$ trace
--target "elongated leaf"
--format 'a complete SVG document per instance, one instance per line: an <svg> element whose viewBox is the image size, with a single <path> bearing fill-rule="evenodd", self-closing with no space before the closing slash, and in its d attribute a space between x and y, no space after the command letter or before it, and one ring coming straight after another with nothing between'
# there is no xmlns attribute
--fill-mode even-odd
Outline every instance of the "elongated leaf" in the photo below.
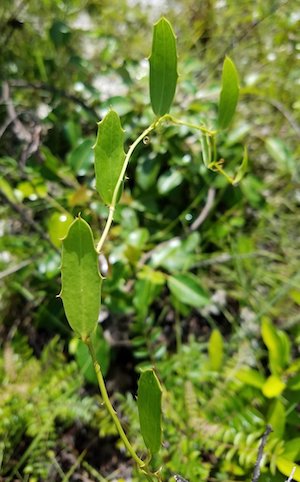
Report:
<svg viewBox="0 0 300 482"><path fill-rule="evenodd" d="M239 85L238 74L235 65L229 57L226 57L224 61L223 67L222 78L222 85L219 103L219 108L218 125L220 129L224 129L228 127L234 115L236 108L238 100L239 94Z"/></svg>
<svg viewBox="0 0 300 482"><path fill-rule="evenodd" d="M243 369L242 367L235 375L236 378L242 382L248 385L261 389L266 381L262 374L257 371L253 369L247 368Z"/></svg>
<svg viewBox="0 0 300 482"><path fill-rule="evenodd" d="M261 332L263 340L268 349L270 370L274 374L280 374L285 366L289 358L288 349L289 351L288 343L284 340L286 336L280 336L280 330L276 330L270 320L265 317L262 322Z"/></svg>
<svg viewBox="0 0 300 482"><path fill-rule="evenodd" d="M98 256L95 249L92 232L89 226L84 220L79 217L70 226L67 236L63 241L62 258L62 287L61 296L68 321L73 330L83 339L90 335L96 327L100 309L101 279L98 268Z"/></svg>
<svg viewBox="0 0 300 482"><path fill-rule="evenodd" d="M150 60L150 94L152 109L157 116L161 116L169 112L175 93L177 81L177 62L176 39L171 24L165 18L161 18L154 26L153 34L152 49Z"/></svg>
<svg viewBox="0 0 300 482"><path fill-rule="evenodd" d="M289 477L294 469L295 467L295 470L293 474L292 480L299 482L300 482L300 465L299 465L292 461L287 459L284 457L277 457L276 460L276 464L279 471L286 476Z"/></svg>
<svg viewBox="0 0 300 482"><path fill-rule="evenodd" d="M111 206L114 191L122 169L125 160L124 145L124 134L118 114L115 111L111 110L98 125L98 132L96 142L94 147L95 153L95 162L96 188L104 203Z"/></svg>
<svg viewBox="0 0 300 482"><path fill-rule="evenodd" d="M286 422L286 412L285 408L283 404L279 399L275 399L271 405L268 411L267 417L268 423L271 426L274 433L278 439L282 439L284 434Z"/></svg>
<svg viewBox="0 0 300 482"><path fill-rule="evenodd" d="M206 134L201 134L200 139L202 156L203 160L205 166L208 167L211 162L212 158L211 146L211 142L210 137Z"/></svg>
<svg viewBox="0 0 300 482"><path fill-rule="evenodd" d="M223 356L223 339L221 334L219 330L218 329L214 329L211 335L209 340L208 349L210 365L211 369L215 371L219 371L222 366Z"/></svg>
<svg viewBox="0 0 300 482"><path fill-rule="evenodd" d="M155 454L160 450L162 434L161 425L161 406L162 388L156 375L152 369L148 369L141 373L138 385L138 396L137 400L141 432L146 446L150 450L151 454Z"/></svg>
<svg viewBox="0 0 300 482"><path fill-rule="evenodd" d="M201 286L197 278L191 274L178 274L180 275L172 276L168 276L168 285L171 292L179 301L193 307L198 308L205 306L209 303L209 297L205 290Z"/></svg>

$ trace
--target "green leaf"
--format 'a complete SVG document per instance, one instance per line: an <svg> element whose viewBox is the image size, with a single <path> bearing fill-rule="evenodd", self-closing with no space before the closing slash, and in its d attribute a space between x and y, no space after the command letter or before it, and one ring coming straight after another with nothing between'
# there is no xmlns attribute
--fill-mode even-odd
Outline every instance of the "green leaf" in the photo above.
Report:
<svg viewBox="0 0 300 482"><path fill-rule="evenodd" d="M210 164L212 160L211 140L210 136L209 136L206 134L201 134L200 139L201 149L202 157L205 167L209 168L208 167Z"/></svg>
<svg viewBox="0 0 300 482"><path fill-rule="evenodd" d="M219 104L219 108L218 125L220 129L226 129L229 125L234 115L236 108L238 100L239 94L239 85L238 74L235 66L233 62L230 58L226 56L223 66L222 77L222 86L220 96Z"/></svg>
<svg viewBox="0 0 300 482"><path fill-rule="evenodd" d="M69 227L73 221L73 217L68 213L54 212L50 217L47 223L48 227L48 233L50 238L52 242L55 246L60 247L62 240L66 235Z"/></svg>
<svg viewBox="0 0 300 482"><path fill-rule="evenodd" d="M178 74L177 73L177 62L176 39L171 24L165 18L161 18L154 26L153 34L152 49L151 55L149 60L150 64L150 94L152 109L157 116L161 116L169 112L175 93Z"/></svg>
<svg viewBox="0 0 300 482"><path fill-rule="evenodd" d="M265 383L265 379L262 374L257 371L253 369L245 368L246 369L241 368L236 374L236 378L247 385L261 389Z"/></svg>
<svg viewBox="0 0 300 482"><path fill-rule="evenodd" d="M182 240L179 238L173 238L154 249L151 260L151 265L156 268L160 266L171 273L175 273L188 271L190 267L195 261L195 251L199 245L200 240L200 236L198 232L192 232L186 239Z"/></svg>
<svg viewBox="0 0 300 482"><path fill-rule="evenodd" d="M284 457L278 457L276 460L276 465L279 471L283 474L288 477L290 476L295 466L295 471L293 475L293 480L299 482L300 482L300 466L292 461L289 460Z"/></svg>
<svg viewBox="0 0 300 482"><path fill-rule="evenodd" d="M73 330L83 339L89 336L94 330L97 324L100 308L101 283L102 282L98 267L98 256L94 246L93 236L90 227L84 220L79 217L70 226L67 236L63 241L62 258L62 287L61 296L68 321Z"/></svg>
<svg viewBox="0 0 300 482"><path fill-rule="evenodd" d="M161 407L162 389L159 381L152 368L142 372L138 384L138 395L137 400L141 432L146 446L150 451L152 455L156 453L160 450L162 436L161 421Z"/></svg>
<svg viewBox="0 0 300 482"><path fill-rule="evenodd" d="M12 187L11 186L8 181L7 182L4 178L0 178L0 190L2 190L5 196L13 203L17 201L17 199L14 192ZM2 159L1 160L2 162Z"/></svg>
<svg viewBox="0 0 300 482"><path fill-rule="evenodd" d="M278 396L282 393L286 386L285 384L278 376L274 375L270 375L267 379L262 387L262 391L264 395L268 398L273 398Z"/></svg>
<svg viewBox="0 0 300 482"><path fill-rule="evenodd" d="M171 191L180 185L184 179L182 173L177 169L171 168L163 173L159 178L157 182L157 189L159 194L164 195L168 194Z"/></svg>
<svg viewBox="0 0 300 482"><path fill-rule="evenodd" d="M300 374L297 375L293 377L288 380L288 387L290 390L294 390L296 391L300 390Z"/></svg>
<svg viewBox="0 0 300 482"><path fill-rule="evenodd" d="M276 399L277 400L274 400L268 412L268 423L272 428L275 435L277 438L282 439L284 434L286 421L286 414L284 406L280 400Z"/></svg>
<svg viewBox="0 0 300 482"><path fill-rule="evenodd" d="M264 318L262 322L262 326L261 331L263 340L268 349L269 355L269 359L270 369L273 374L280 374L287 363L290 357L289 350L289 343L287 339L286 335L281 335L281 330L276 330L268 318Z"/></svg>
<svg viewBox="0 0 300 482"><path fill-rule="evenodd" d="M283 456L288 459L294 461L294 460L298 460L298 458L300 454L300 437L296 437L298 438L295 438L285 442Z"/></svg>
<svg viewBox="0 0 300 482"><path fill-rule="evenodd" d="M287 172L291 174L295 174L295 169L297 169L297 163L293 152L289 149L287 145L282 139L278 138L271 137L266 139L265 142L266 148L270 155L276 162L279 168L285 172Z"/></svg>
<svg viewBox="0 0 300 482"><path fill-rule="evenodd" d="M211 369L215 371L219 371L222 366L223 356L223 339L221 334L219 330L218 329L214 329L210 337L208 345L208 349L210 365Z"/></svg>
<svg viewBox="0 0 300 482"><path fill-rule="evenodd" d="M113 195L125 160L124 145L124 131L122 128L118 114L115 111L111 110L98 125L98 132L96 142L94 147L95 153L95 162L96 188L104 203L108 205L112 205Z"/></svg>
<svg viewBox="0 0 300 482"><path fill-rule="evenodd" d="M161 166L161 164L157 158L151 159L148 155L143 158L139 159L138 164L136 170L136 180L138 185L145 191L151 188L156 182Z"/></svg>
<svg viewBox="0 0 300 482"><path fill-rule="evenodd" d="M154 300L159 294L163 285L155 283L148 279L138 279L135 284L135 292L133 300L133 304L137 312L136 315L138 320L144 321L147 315L149 307Z"/></svg>
<svg viewBox="0 0 300 482"><path fill-rule="evenodd" d="M67 160L73 171L79 176L83 176L87 173L93 162L93 153L92 148L94 143L92 139L85 139L71 151L68 155Z"/></svg>
<svg viewBox="0 0 300 482"><path fill-rule="evenodd" d="M171 292L179 301L193 307L198 308L205 306L209 303L209 297L206 291L203 289L198 280L194 275L190 274L181 274L177 275L168 277L168 285Z"/></svg>

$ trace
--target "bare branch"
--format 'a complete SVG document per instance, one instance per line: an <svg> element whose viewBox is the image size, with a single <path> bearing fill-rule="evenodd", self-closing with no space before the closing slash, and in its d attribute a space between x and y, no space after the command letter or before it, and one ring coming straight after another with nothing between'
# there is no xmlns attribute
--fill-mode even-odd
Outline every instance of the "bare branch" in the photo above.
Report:
<svg viewBox="0 0 300 482"><path fill-rule="evenodd" d="M204 222L213 206L214 201L216 192L214 188L209 188L206 203L204 207L196 219L192 224L190 228L192 232L193 231L199 228L202 223Z"/></svg>
<svg viewBox="0 0 300 482"><path fill-rule="evenodd" d="M260 467L262 460L264 448L266 444L268 436L272 431L272 427L269 425L267 425L266 429L261 439L258 451L258 453L256 461L252 478L252 482L258 482L258 481L260 474Z"/></svg>

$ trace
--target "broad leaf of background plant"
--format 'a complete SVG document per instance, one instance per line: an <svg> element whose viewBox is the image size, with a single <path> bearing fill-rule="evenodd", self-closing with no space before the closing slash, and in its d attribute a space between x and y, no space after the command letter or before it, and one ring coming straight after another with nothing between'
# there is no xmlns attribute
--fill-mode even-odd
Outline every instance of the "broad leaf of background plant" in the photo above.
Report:
<svg viewBox="0 0 300 482"><path fill-rule="evenodd" d="M124 147L124 130L122 129L120 120L118 115L115 111L111 110L98 125L98 130L96 142L94 147L95 155L96 188L104 203L108 205L112 205L113 196L116 185L120 175L125 158Z"/></svg>
<svg viewBox="0 0 300 482"><path fill-rule="evenodd" d="M222 75L222 84L220 97L219 104L218 127L221 129L226 129L229 125L234 115L236 108L238 100L239 94L239 85L238 74L235 65L229 57L226 57L224 61Z"/></svg>
<svg viewBox="0 0 300 482"><path fill-rule="evenodd" d="M69 227L73 221L73 217L68 213L54 212L50 217L47 223L48 227L48 233L50 238L52 242L55 246L60 247L62 240L66 235Z"/></svg>
<svg viewBox="0 0 300 482"><path fill-rule="evenodd" d="M150 450L151 454L155 454L160 450L162 434L161 423L161 403L162 391L161 386L157 377L152 369L149 369L142 372L138 384L138 396L137 400L141 432L146 446Z"/></svg>
<svg viewBox="0 0 300 482"><path fill-rule="evenodd" d="M177 73L177 62L176 39L171 25L165 18L161 18L154 26L151 56L149 60L150 64L150 94L152 109L157 116L161 116L169 112L175 93L178 74Z"/></svg>
<svg viewBox="0 0 300 482"><path fill-rule="evenodd" d="M201 308L209 303L209 296L200 284L198 280L194 275L190 274L181 274L177 275L168 277L168 286L172 294L181 302L190 306L197 308Z"/></svg>
<svg viewBox="0 0 300 482"><path fill-rule="evenodd" d="M70 226L67 236L63 241L62 258L62 285L61 296L68 321L73 330L83 339L90 335L94 330L97 324L100 308L101 283L102 283L98 268L98 256L94 246L93 236L90 227L84 220L79 217Z"/></svg>

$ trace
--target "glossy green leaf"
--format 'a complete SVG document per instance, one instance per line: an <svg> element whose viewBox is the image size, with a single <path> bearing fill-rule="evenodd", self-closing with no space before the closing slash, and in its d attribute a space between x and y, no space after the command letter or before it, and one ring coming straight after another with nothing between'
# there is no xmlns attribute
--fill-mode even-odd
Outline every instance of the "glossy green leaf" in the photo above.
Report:
<svg viewBox="0 0 300 482"><path fill-rule="evenodd" d="M176 273L188 270L191 267L195 261L195 250L199 247L200 237L198 232L193 232L183 240L179 238L173 238L154 249L151 259L151 265L156 268L160 266L171 273Z"/></svg>
<svg viewBox="0 0 300 482"><path fill-rule="evenodd" d="M73 217L68 213L58 212L54 212L50 217L47 223L48 227L48 233L51 240L54 245L58 247L61 245L62 240L66 235L69 227L73 221Z"/></svg>
<svg viewBox="0 0 300 482"><path fill-rule="evenodd" d="M201 308L209 303L209 297L206 291L204 290L196 276L189 274L181 274L177 275L168 277L168 286L172 294L181 302L190 306L197 308Z"/></svg>
<svg viewBox="0 0 300 482"><path fill-rule="evenodd" d="M159 381L152 368L142 372L138 384L138 396L137 400L141 432L146 446L150 451L152 455L156 453L160 450L162 436L161 421L161 407L162 389Z"/></svg>
<svg viewBox="0 0 300 482"><path fill-rule="evenodd" d="M108 205L111 205L115 188L121 173L125 158L124 147L124 131L121 126L120 120L118 115L115 111L111 110L98 125L98 130L96 142L94 147L95 155L96 188L104 203Z"/></svg>
<svg viewBox="0 0 300 482"><path fill-rule="evenodd" d="M222 366L223 356L223 339L221 334L219 330L218 329L214 329L211 335L209 340L208 347L209 360L211 369L215 371L219 371Z"/></svg>
<svg viewBox="0 0 300 482"><path fill-rule="evenodd" d="M82 338L84 339L93 332L97 324L100 308L101 282L102 282L98 267L98 256L94 246L93 236L90 227L84 220L79 217L70 226L67 236L63 241L62 258L62 287L61 296L68 321L73 330Z"/></svg>
<svg viewBox="0 0 300 482"><path fill-rule="evenodd" d="M169 192L173 190L177 187L182 183L184 178L180 170L172 168L162 174L159 178L157 182L157 189L159 194L164 195L168 194Z"/></svg>
<svg viewBox="0 0 300 482"><path fill-rule="evenodd" d="M165 18L161 18L154 26L151 56L149 60L150 64L150 94L152 109L157 116L161 116L169 112L175 93L177 81L177 62L176 39L171 24Z"/></svg>
<svg viewBox="0 0 300 482"><path fill-rule="evenodd" d="M267 379L262 387L262 391L264 395L268 398L273 398L278 396L282 393L286 386L285 384L278 376L274 375L270 375Z"/></svg>
<svg viewBox="0 0 300 482"><path fill-rule="evenodd" d="M224 61L222 75L222 84L219 102L219 106L218 125L220 129L224 129L228 127L234 115L238 101L239 93L239 83L238 74L235 66L232 60L227 56Z"/></svg>
<svg viewBox="0 0 300 482"><path fill-rule="evenodd" d="M299 482L300 482L300 466L294 462L289 460L284 457L278 457L276 460L276 464L279 471L287 477L289 477L294 469L295 467L295 469L292 480Z"/></svg>

